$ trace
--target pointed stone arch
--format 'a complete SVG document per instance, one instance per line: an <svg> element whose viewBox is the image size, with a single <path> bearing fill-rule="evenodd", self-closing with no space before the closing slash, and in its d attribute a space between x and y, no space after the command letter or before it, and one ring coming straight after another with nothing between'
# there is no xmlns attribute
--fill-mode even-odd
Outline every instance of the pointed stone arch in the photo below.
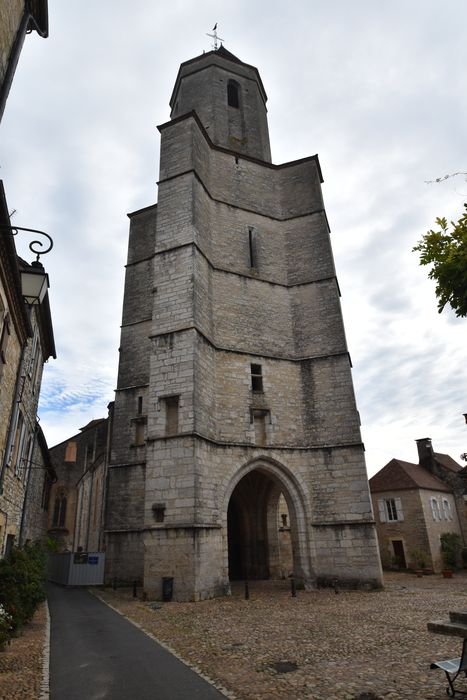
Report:
<svg viewBox="0 0 467 700"><path fill-rule="evenodd" d="M242 465L230 479L226 486L223 507L223 537L226 578L278 578L286 574L280 562L280 544L278 531L279 505L281 494L284 497L288 512L292 561L290 573L303 582L307 588L315 587L315 576L312 564L312 546L307 525L308 500L304 489L294 474L281 463L268 457L259 457L249 461Z"/></svg>

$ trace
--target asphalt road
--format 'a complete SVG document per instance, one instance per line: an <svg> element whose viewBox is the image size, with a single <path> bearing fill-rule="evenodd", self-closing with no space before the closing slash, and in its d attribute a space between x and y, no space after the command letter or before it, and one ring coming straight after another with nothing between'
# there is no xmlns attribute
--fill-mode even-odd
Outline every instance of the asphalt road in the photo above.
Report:
<svg viewBox="0 0 467 700"><path fill-rule="evenodd" d="M50 700L208 700L221 700L224 696L162 647L133 625L85 590L78 588L64 588L50 583L48 594L51 623Z"/></svg>

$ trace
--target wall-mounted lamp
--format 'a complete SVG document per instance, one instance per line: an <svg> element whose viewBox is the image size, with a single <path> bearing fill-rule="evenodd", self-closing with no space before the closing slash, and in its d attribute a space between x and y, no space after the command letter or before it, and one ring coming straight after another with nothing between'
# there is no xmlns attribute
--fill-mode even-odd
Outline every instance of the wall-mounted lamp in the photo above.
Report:
<svg viewBox="0 0 467 700"><path fill-rule="evenodd" d="M22 293L25 303L29 305L36 305L42 302L49 286L49 279L39 259L41 255L48 253L53 248L53 241L49 234L38 230L16 226L0 225L0 229L11 231L13 235L17 235L19 231L25 231L44 236L48 241L45 243L39 240L34 240L29 245L29 249L38 257L26 268L20 267Z"/></svg>
<svg viewBox="0 0 467 700"><path fill-rule="evenodd" d="M49 286L49 281L48 276L40 262L36 260L31 265L24 269L20 269L21 279L22 293L25 303L29 305L36 305L42 302Z"/></svg>

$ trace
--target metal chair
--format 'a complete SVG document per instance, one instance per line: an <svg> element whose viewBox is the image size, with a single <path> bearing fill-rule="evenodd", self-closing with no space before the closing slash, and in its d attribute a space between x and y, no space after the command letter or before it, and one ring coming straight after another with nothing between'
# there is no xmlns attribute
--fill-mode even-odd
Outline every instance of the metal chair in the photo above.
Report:
<svg viewBox="0 0 467 700"><path fill-rule="evenodd" d="M464 673L467 678L467 639L463 639L462 656L460 657L431 663L430 669L434 669L439 668L445 672L448 682L448 687L445 689L448 696L453 697L457 694L467 696L467 691L458 690L454 688L454 684L460 673Z"/></svg>

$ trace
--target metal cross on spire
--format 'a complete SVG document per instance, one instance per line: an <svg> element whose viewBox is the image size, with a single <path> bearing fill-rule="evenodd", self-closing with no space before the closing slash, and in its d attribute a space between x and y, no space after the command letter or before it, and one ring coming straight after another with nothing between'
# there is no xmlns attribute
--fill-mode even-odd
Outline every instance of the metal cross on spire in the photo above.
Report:
<svg viewBox="0 0 467 700"><path fill-rule="evenodd" d="M217 22L216 22L212 30L213 34L207 33L207 36L211 37L214 41L213 42L213 50L218 50L218 41L221 42L221 46L224 39L220 38L217 33Z"/></svg>

